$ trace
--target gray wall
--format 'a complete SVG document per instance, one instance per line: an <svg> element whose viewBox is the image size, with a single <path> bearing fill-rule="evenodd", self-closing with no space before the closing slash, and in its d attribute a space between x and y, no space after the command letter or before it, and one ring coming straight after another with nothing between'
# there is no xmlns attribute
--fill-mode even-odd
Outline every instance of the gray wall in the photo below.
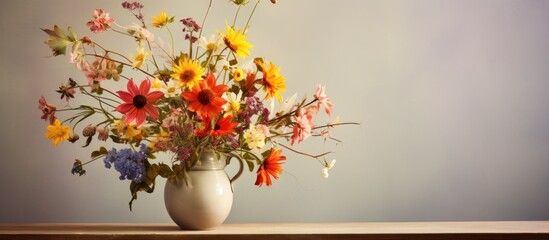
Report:
<svg viewBox="0 0 549 240"><path fill-rule="evenodd" d="M362 126L335 129L334 135L345 143L337 145L311 141L299 146L300 150L315 153L332 149L338 161L328 180L320 178L320 166L314 161L289 152L284 175L269 188L254 186L255 173L248 173L237 182L233 209L227 222L375 221L534 220L549 220L549 67L549 1L443 1L354 1L280 0L276 6L264 1L259 6L249 34L249 41L254 44L253 56L265 56L281 66L289 90L284 96L289 97L295 92L312 95L316 83L327 84L327 92L336 106L334 113L346 121L360 121ZM90 150L66 143L54 148L44 137L45 126L36 107L41 94L51 101L56 98L55 88L69 77L83 80L83 76L69 64L66 57L50 58L42 28L72 25L79 36L88 35L126 53L133 52L135 47L108 34L95 35L86 31L85 25L94 9L102 7L123 24L132 23L131 15L119 6L120 1L39 1L3 1L0 10L0 131L1 135L0 222L170 222L164 208L162 186L153 195L141 194L131 213L126 206L129 198L128 182L118 181L116 172L104 168L100 162L88 167L88 173L84 177L72 176L69 171L74 158L86 159ZM180 18L191 16L202 20L207 1L144 1L147 21L163 9ZM234 9L224 1L216 1L205 30L210 34L224 27L225 19L232 20ZM167 40L167 36L157 31L157 35Z"/></svg>

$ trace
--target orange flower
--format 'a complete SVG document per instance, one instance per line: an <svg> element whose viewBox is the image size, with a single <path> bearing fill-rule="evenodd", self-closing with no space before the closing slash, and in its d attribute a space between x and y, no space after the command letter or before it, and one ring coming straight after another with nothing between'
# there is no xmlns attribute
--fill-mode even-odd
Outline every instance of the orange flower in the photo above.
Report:
<svg viewBox="0 0 549 240"><path fill-rule="evenodd" d="M255 185L260 186L264 183L268 186L272 186L272 182L270 176L273 176L276 180L280 176L278 175L282 173L283 169L281 165L284 162L280 162L286 160L286 156L280 155L282 151L281 149L278 150L272 149L270 150L270 154L259 167L257 173L257 177Z"/></svg>
<svg viewBox="0 0 549 240"><path fill-rule="evenodd" d="M269 63L268 67L260 60L254 61L261 70L263 74L263 82L262 80L263 89L266 93L266 99L270 99L270 98L274 97L280 102L282 102L282 96L279 91L286 91L285 79L284 76L279 73L279 67L270 62Z"/></svg>
<svg viewBox="0 0 549 240"><path fill-rule="evenodd" d="M190 111L195 112L202 118L209 118L211 119L216 118L223 109L222 107L227 101L221 97L229 88L225 85L215 85L216 80L213 74L209 73L204 80L200 82L200 84L193 87L191 91L187 91L182 93L182 97L186 100L190 102L188 109Z"/></svg>

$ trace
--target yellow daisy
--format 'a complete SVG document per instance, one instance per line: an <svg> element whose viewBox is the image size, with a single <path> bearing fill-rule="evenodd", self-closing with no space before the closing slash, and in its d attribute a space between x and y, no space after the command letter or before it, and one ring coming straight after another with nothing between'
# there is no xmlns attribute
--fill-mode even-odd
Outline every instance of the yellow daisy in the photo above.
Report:
<svg viewBox="0 0 549 240"><path fill-rule="evenodd" d="M53 140L52 144L55 145L62 141L69 139L70 135L70 127L61 125L61 122L57 119L56 118L53 125L46 126L48 131L45 135L47 139L51 139Z"/></svg>
<svg viewBox="0 0 549 240"><path fill-rule="evenodd" d="M132 63L132 67L135 68L140 68L142 64L143 64L147 57L150 53L145 51L144 48L139 48L138 50L138 54L135 56L134 56L130 54L130 58L131 56L134 60Z"/></svg>
<svg viewBox="0 0 549 240"><path fill-rule="evenodd" d="M201 66L199 62L195 60L191 60L187 58L179 58L178 64L174 64L172 67L173 74L170 76L179 82L179 87L181 88L186 87L190 89L194 86L199 83L199 81L203 80L202 76L204 75L205 69Z"/></svg>
<svg viewBox="0 0 549 240"><path fill-rule="evenodd" d="M282 102L282 97L279 91L286 91L285 81L285 77L278 72L280 68L275 65L270 61L268 69L263 62L264 61L256 60L255 62L259 67L263 74L263 82L262 80L263 89L267 94L265 98L269 99L274 96L279 102Z"/></svg>
<svg viewBox="0 0 549 240"><path fill-rule="evenodd" d="M247 36L239 29L236 31L227 24L227 32L226 34L222 34L223 39L227 47L238 56L244 58L250 55L249 49L253 47L253 45L246 41Z"/></svg>
<svg viewBox="0 0 549 240"><path fill-rule="evenodd" d="M162 11L157 17L152 17L153 21L152 23L151 23L153 27L155 27L160 28L164 26L168 23L173 21L173 19L169 19L166 13L167 12Z"/></svg>
<svg viewBox="0 0 549 240"><path fill-rule="evenodd" d="M241 81L245 76L244 72L241 68L237 68L232 71L232 74L235 81Z"/></svg>

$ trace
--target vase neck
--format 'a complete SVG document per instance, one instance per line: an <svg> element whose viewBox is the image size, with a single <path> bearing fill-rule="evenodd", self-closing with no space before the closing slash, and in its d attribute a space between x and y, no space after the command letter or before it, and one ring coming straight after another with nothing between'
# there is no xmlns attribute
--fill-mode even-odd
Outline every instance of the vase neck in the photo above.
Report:
<svg viewBox="0 0 549 240"><path fill-rule="evenodd" d="M217 153L212 150L208 149L203 149L199 157L199 161L193 166L191 170L196 171L222 170L224 170L224 169L226 165L226 157L224 154L220 153L216 154ZM219 154L219 159L218 157Z"/></svg>

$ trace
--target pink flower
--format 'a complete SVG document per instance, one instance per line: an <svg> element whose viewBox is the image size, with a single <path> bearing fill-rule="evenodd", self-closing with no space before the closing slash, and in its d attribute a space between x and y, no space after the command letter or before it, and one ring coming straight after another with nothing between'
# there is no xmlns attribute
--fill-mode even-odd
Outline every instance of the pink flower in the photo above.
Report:
<svg viewBox="0 0 549 240"><path fill-rule="evenodd" d="M88 64L90 63L85 62L82 66L82 71L88 80L88 84L94 89L95 89L99 86L99 82L106 79L107 75L107 73L106 72L102 70L97 68L96 64L92 65Z"/></svg>
<svg viewBox="0 0 549 240"><path fill-rule="evenodd" d="M47 121L49 119L51 126L55 121L55 113L56 109L55 105L49 104L48 104L43 96L41 96L41 98L39 100L39 104L38 109L40 109L41 110L43 115L42 114L41 119L43 119Z"/></svg>
<svg viewBox="0 0 549 240"><path fill-rule="evenodd" d="M184 111L180 108L174 108L176 109L171 109L167 116L166 117L163 121L161 125L162 127L166 128L170 128L171 126L178 125L179 118L184 115Z"/></svg>
<svg viewBox="0 0 549 240"><path fill-rule="evenodd" d="M318 101L317 107L320 107L321 103L324 106L325 110L328 115L331 115L332 108L334 105L329 100L329 99L325 93L325 86L321 86L319 83L317 86L316 94L315 92L314 96Z"/></svg>
<svg viewBox="0 0 549 240"><path fill-rule="evenodd" d="M110 27L113 22L114 24L115 20L115 19L110 17L109 15L110 14L105 12L101 9L96 9L93 14L94 19L88 22L87 21L87 25L93 33L98 33L106 31L106 29Z"/></svg>
<svg viewBox="0 0 549 240"><path fill-rule="evenodd" d="M299 143L304 140L311 135L312 131L312 129L314 126L312 120L312 115L305 109L301 108L298 112L294 119L296 122L293 129L293 134L291 144L292 145L294 144L297 139Z"/></svg>
<svg viewBox="0 0 549 240"><path fill-rule="evenodd" d="M109 135L109 130L106 128L102 127L98 127L96 130L98 134L98 140L102 141L106 141L108 139Z"/></svg>
<svg viewBox="0 0 549 240"><path fill-rule="evenodd" d="M125 114L124 118L124 122L128 124L135 120L137 126L141 125L145 120L147 115L154 119L158 119L159 115L159 111L153 105L156 101L160 99L164 94L160 91L156 91L150 92L151 82L147 79L141 82L139 89L132 79L128 82L127 86L128 92L124 91L117 91L118 95L124 102L115 109L119 112Z"/></svg>

